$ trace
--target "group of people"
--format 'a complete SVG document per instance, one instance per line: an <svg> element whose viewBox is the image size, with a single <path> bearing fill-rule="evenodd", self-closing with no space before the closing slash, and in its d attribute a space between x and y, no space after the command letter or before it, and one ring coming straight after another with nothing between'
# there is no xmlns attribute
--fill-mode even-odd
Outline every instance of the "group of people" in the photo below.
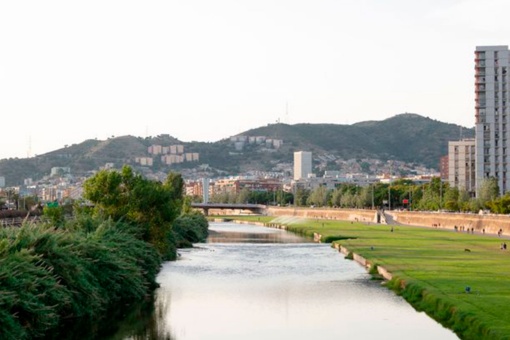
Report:
<svg viewBox="0 0 510 340"><path fill-rule="evenodd" d="M501 244L501 248L499 249L503 250L506 250L507 248L507 246L505 242Z"/></svg>
<svg viewBox="0 0 510 340"><path fill-rule="evenodd" d="M456 231L466 231L468 233L474 234L474 230L473 226L472 228L465 228L465 226L456 226L455 224L454 229Z"/></svg>

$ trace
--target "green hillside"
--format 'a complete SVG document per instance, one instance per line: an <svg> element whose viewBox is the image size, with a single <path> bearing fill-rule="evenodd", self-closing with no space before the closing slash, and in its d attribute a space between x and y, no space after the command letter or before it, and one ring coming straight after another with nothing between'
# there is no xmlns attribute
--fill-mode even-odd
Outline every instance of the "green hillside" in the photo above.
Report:
<svg viewBox="0 0 510 340"><path fill-rule="evenodd" d="M235 174L249 170L271 170L276 163L292 163L293 152L300 150L312 151L314 155L329 154L341 159L353 159L368 158L384 160L396 160L418 164L437 169L440 157L447 154L448 141L461 139L461 129L463 138L474 137L474 129L462 128L458 125L445 123L415 114L405 113L380 121L368 121L349 125L327 124L272 124L240 133L238 136L263 136L269 139L283 139L283 145L278 149L265 148L264 145L246 143L242 149L236 149L229 137L214 143L198 142L184 143L168 135L144 138L131 136L113 137L104 141L89 140L28 159L8 159L0 160L0 176L6 177L6 186L22 184L25 178L39 179L49 174L52 167L70 167L74 175L86 175L110 162L119 169L124 163L136 167L135 157L149 157L147 149L150 145L157 144L165 146L176 144L184 145L185 152L196 152L200 154L200 161L168 166L161 164L158 157L154 157L153 171L176 171L205 164L225 174Z"/></svg>
<svg viewBox="0 0 510 340"><path fill-rule="evenodd" d="M461 129L459 125L445 123L415 114L406 113L381 121L371 121L348 125L320 124L298 124L294 125L276 124L251 130L243 134L252 136L263 135L283 139L288 147L289 142L295 149L308 150L318 153L328 152L339 156L345 159L366 157L384 160L393 159L425 165L437 169L440 157L447 154L448 141L460 140ZM462 138L474 138L474 129L462 128Z"/></svg>

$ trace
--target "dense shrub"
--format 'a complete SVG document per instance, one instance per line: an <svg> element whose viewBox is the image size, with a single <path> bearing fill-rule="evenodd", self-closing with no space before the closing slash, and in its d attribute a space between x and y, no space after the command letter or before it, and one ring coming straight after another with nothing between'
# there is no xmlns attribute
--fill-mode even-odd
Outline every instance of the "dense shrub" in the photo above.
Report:
<svg viewBox="0 0 510 340"><path fill-rule="evenodd" d="M117 304L138 301L149 294L157 285L155 278L161 263L160 256L153 246L136 238L131 232L132 228L108 221L88 220L82 225L76 221L67 228L55 228L50 225L24 226L18 229L10 228L0 230L0 327L3 339L19 339L39 337L56 327L65 320L79 318L101 319L105 311Z"/></svg>
<svg viewBox="0 0 510 340"><path fill-rule="evenodd" d="M192 246L192 243L203 242L205 241L208 235L208 221L202 214L198 213L189 213L181 216L175 220L172 228L175 239L176 245L179 248L188 247Z"/></svg>

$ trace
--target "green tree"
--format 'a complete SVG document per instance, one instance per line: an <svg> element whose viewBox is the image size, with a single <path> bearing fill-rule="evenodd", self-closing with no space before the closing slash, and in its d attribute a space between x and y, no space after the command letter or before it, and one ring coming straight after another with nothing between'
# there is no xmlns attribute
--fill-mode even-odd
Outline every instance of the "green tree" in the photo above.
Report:
<svg viewBox="0 0 510 340"><path fill-rule="evenodd" d="M459 211L459 197L460 195L459 190L457 187L453 187L447 189L444 196L444 208L450 211Z"/></svg>
<svg viewBox="0 0 510 340"><path fill-rule="evenodd" d="M171 173L163 184L143 178L140 174L135 174L129 166L124 166L120 172L113 170L103 170L87 180L84 184L84 197L94 203L94 214L116 221L123 220L137 227L141 239L153 244L165 259L175 258L175 246L172 242L171 226L173 221L179 216L182 210L183 188L183 181L180 175Z"/></svg>
<svg viewBox="0 0 510 340"><path fill-rule="evenodd" d="M505 195L493 200L488 203L488 207L490 208L491 212L501 214L509 214L510 212L510 194L505 194Z"/></svg>
<svg viewBox="0 0 510 340"><path fill-rule="evenodd" d="M244 188L240 190L240 191L237 195L236 199L236 203L246 203L249 201L250 195L251 194L249 189L245 188Z"/></svg>
<svg viewBox="0 0 510 340"><path fill-rule="evenodd" d="M43 215L45 219L49 221L53 226L59 227L63 226L65 222L64 215L64 211L62 206L45 206L43 209Z"/></svg>
<svg viewBox="0 0 510 340"><path fill-rule="evenodd" d="M309 190L307 190L303 188L298 186L295 190L294 203L297 206L305 206L307 201L308 197L310 194Z"/></svg>
<svg viewBox="0 0 510 340"><path fill-rule="evenodd" d="M372 203L372 186L368 186L362 187L360 192L359 195L359 208L365 208L370 207L371 209Z"/></svg>
<svg viewBox="0 0 510 340"><path fill-rule="evenodd" d="M307 204L310 205L314 205L320 207L322 207L327 206L329 197L327 188L324 186L320 186L316 188L310 193L310 194L307 200Z"/></svg>
<svg viewBox="0 0 510 340"><path fill-rule="evenodd" d="M331 196L331 202L333 206L337 206L337 207L341 206L341 202L342 192L340 188L335 188L332 193Z"/></svg>
<svg viewBox="0 0 510 340"><path fill-rule="evenodd" d="M464 189L460 189L459 191L458 202L458 206L460 211L465 212L470 211L470 203L472 199L468 191Z"/></svg>
<svg viewBox="0 0 510 340"><path fill-rule="evenodd" d="M489 202L496 199L499 195L499 187L496 178L492 177L483 180L480 185L478 194L477 198L478 198L482 207L486 207Z"/></svg>
<svg viewBox="0 0 510 340"><path fill-rule="evenodd" d="M180 212L182 208L184 196L184 189L185 185L184 181L182 177L179 173L170 172L167 177L164 183L164 188L169 192L170 198L169 196L171 206L171 210L174 214L173 218L177 217Z"/></svg>

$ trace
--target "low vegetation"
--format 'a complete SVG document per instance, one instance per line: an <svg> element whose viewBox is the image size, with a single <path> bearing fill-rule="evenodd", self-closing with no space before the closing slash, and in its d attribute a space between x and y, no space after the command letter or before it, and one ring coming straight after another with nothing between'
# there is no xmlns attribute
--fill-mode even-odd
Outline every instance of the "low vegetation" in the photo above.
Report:
<svg viewBox="0 0 510 340"><path fill-rule="evenodd" d="M167 181L163 183L146 180L126 167L121 171L104 171L89 179L85 187L85 195L93 205L76 202L71 216L67 216L65 207L45 207L42 222L15 227L0 229L0 333L2 339L27 339L51 336L58 339L60 333L65 333L61 326L74 322L87 320L95 324L104 319L110 310L126 307L150 297L157 285L156 276L163 260L176 259L176 248L205 240L208 229L207 221L203 215L189 212L182 199L182 180L179 175L169 174Z"/></svg>

